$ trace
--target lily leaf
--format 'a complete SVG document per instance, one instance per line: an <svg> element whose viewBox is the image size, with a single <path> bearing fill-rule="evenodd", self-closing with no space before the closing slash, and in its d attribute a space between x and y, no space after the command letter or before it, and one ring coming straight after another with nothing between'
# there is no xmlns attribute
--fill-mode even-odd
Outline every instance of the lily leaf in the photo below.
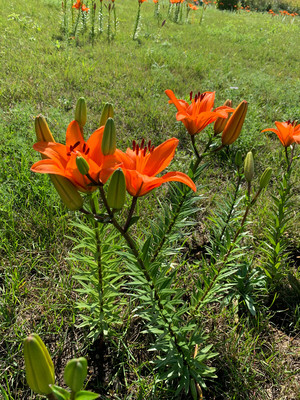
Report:
<svg viewBox="0 0 300 400"><path fill-rule="evenodd" d="M87 391L78 391L75 396L75 400L91 400L99 398L99 395L95 393Z"/></svg>
<svg viewBox="0 0 300 400"><path fill-rule="evenodd" d="M55 395L58 400L69 400L70 398L70 392L56 385L52 385L51 387L52 391Z"/></svg>

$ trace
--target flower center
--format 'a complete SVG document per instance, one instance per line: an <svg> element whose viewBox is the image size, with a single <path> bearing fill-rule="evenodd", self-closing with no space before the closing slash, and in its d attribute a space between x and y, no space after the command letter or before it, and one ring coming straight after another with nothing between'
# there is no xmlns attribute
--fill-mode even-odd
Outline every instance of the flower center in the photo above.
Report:
<svg viewBox="0 0 300 400"><path fill-rule="evenodd" d="M194 98L195 102L195 103L199 100L200 103L206 95L206 93L202 93L199 91L200 92L196 93ZM190 94L190 101L194 100L193 99L193 91L191 91Z"/></svg>
<svg viewBox="0 0 300 400"><path fill-rule="evenodd" d="M75 145L70 145L70 148L68 152L67 151L67 156L71 156L71 155L78 146L80 145L80 141L79 141L74 144ZM89 153L90 149L86 144L87 143L84 143L82 148L82 152L86 155Z"/></svg>
<svg viewBox="0 0 300 400"><path fill-rule="evenodd" d="M292 120L288 119L290 120L286 121L288 125L296 126L297 122L297 120Z"/></svg>
<svg viewBox="0 0 300 400"><path fill-rule="evenodd" d="M137 156L141 156L145 157L147 153L147 152L152 153L155 147L154 144L152 147L151 144L151 140L149 140L147 145L145 145L145 141L146 140L142 139L140 146L133 140L132 145L133 150L136 154Z"/></svg>

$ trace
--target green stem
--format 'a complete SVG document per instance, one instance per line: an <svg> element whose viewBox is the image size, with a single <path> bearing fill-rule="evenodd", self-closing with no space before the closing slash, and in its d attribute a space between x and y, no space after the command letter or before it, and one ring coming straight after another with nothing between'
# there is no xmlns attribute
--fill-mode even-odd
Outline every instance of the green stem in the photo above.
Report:
<svg viewBox="0 0 300 400"><path fill-rule="evenodd" d="M124 226L124 230L126 233L129 227L130 222L134 212L135 207L137 203L137 197L133 197L132 200L131 206L126 222Z"/></svg>
<svg viewBox="0 0 300 400"><path fill-rule="evenodd" d="M76 34L78 26L80 15L80 10L78 10L78 13L74 29L73 36L76 36Z"/></svg>
<svg viewBox="0 0 300 400"><path fill-rule="evenodd" d="M150 263L153 263L156 259L166 241L167 237L170 233L176 222L178 217L179 217L181 209L186 199L189 190L185 190L185 193L184 193L180 202L178 205L173 217L169 224L169 225L163 237L160 242L157 246L151 258ZM196 157L197 157L195 163L192 168L192 172L194 176L200 163L207 154L207 150L208 150L210 146L212 141L212 137L210 137L208 142L202 154L200 156L196 147L194 135L191 135L191 139Z"/></svg>
<svg viewBox="0 0 300 400"><path fill-rule="evenodd" d="M136 35L140 19L140 15L141 5L143 3L139 3L139 6L137 15L135 25L133 36L133 40L136 40Z"/></svg>
<svg viewBox="0 0 300 400"><path fill-rule="evenodd" d="M152 292L157 303L160 313L161 317L168 328L170 336L172 339L179 354L181 354L184 365L188 366L188 361L187 361L180 345L179 345L177 337L172 326L171 322L166 318L163 305L161 301L160 296L154 283L141 257L134 241L131 237L119 224L116 220L107 202L104 190L102 186L100 186L99 189L102 200L105 207L111 219L111 222L114 226L120 233L126 241L129 247L134 255L142 273L143 273Z"/></svg>
<svg viewBox="0 0 300 400"><path fill-rule="evenodd" d="M231 218L233 212L234 206L236 202L238 193L240 187L242 176L239 172L239 169L238 172L238 180L237 182L235 191L234 196L229 213L228 214L225 224L220 235L219 240L221 240L223 236Z"/></svg>
<svg viewBox="0 0 300 400"><path fill-rule="evenodd" d="M95 218L94 221L94 230L95 234L96 246L95 260L97 264L98 279L99 295L99 303L100 315L102 316L103 315L104 307L104 302L103 298L104 294L103 273L102 266L101 247L100 224ZM96 215L99 211L99 207L97 201L97 199L94 195L91 200L91 206L93 214ZM101 326L100 343L102 343L103 339L103 330Z"/></svg>
<svg viewBox="0 0 300 400"><path fill-rule="evenodd" d="M251 207L253 206L257 199L257 198L261 192L259 189L252 201L249 202L246 208L241 224L234 237L226 254L225 255L223 260L220 265L217 269L215 275L210 284L205 291L198 303L198 308L199 308L207 295L211 290L216 281L216 280L227 261L227 260L231 253L240 234L241 233L245 223Z"/></svg>

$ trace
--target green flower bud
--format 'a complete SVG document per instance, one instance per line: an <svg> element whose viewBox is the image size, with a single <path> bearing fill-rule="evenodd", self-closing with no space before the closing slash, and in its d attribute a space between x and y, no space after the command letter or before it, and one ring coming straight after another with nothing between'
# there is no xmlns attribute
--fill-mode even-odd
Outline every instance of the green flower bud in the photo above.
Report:
<svg viewBox="0 0 300 400"><path fill-rule="evenodd" d="M81 128L86 124L87 118L87 108L85 100L82 96L81 98L79 98L76 105L75 114L75 119L78 123Z"/></svg>
<svg viewBox="0 0 300 400"><path fill-rule="evenodd" d="M252 152L248 152L245 159L244 164L244 174L247 181L247 182L251 182L254 176L254 161Z"/></svg>
<svg viewBox="0 0 300 400"><path fill-rule="evenodd" d="M55 381L54 366L48 351L40 337L36 334L32 334L24 340L24 354L26 375L26 379L29 386L33 391L39 394L44 395L49 395L52 391L49 385L53 385Z"/></svg>
<svg viewBox="0 0 300 400"><path fill-rule="evenodd" d="M113 118L114 116L113 105L109 103L106 103L103 108L100 120L100 127L105 125L108 118Z"/></svg>
<svg viewBox="0 0 300 400"><path fill-rule="evenodd" d="M82 175L86 175L89 171L89 165L85 158L81 156L77 156L79 157L76 157L76 164L79 171Z"/></svg>
<svg viewBox="0 0 300 400"><path fill-rule="evenodd" d="M73 183L68 180L68 179L58 175L50 174L50 178L55 188L64 204L66 205L69 210L75 211L79 209L83 206L83 200L82 198L73 184Z"/></svg>
<svg viewBox="0 0 300 400"><path fill-rule="evenodd" d="M101 145L103 155L113 155L116 149L116 131L114 121L112 118L108 118L105 125L102 141L102 147Z"/></svg>
<svg viewBox="0 0 300 400"><path fill-rule="evenodd" d="M51 132L49 128L45 118L41 115L40 115L35 118L35 130L38 142L42 141L47 142L55 142L55 141Z"/></svg>
<svg viewBox="0 0 300 400"><path fill-rule="evenodd" d="M242 158L242 154L240 150L239 149L236 153L235 158L235 163L237 167L240 167L241 166L243 162Z"/></svg>
<svg viewBox="0 0 300 400"><path fill-rule="evenodd" d="M263 173L261 176L259 184L260 189L263 189L268 185L271 178L272 172L272 168L268 167Z"/></svg>
<svg viewBox="0 0 300 400"><path fill-rule="evenodd" d="M126 194L126 188L125 177L123 172L122 169L117 169L113 174L108 188L107 199L108 204L112 209L119 210L124 206Z"/></svg>
<svg viewBox="0 0 300 400"><path fill-rule="evenodd" d="M81 390L82 387L85 379L87 375L87 361L85 358L81 357L79 358L70 360L67 364L64 371L64 380L67 386L75 393Z"/></svg>

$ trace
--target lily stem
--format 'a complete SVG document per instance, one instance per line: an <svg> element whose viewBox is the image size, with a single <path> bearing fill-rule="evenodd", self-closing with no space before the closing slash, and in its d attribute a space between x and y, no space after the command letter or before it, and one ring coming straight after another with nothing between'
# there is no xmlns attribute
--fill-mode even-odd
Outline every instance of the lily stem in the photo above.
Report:
<svg viewBox="0 0 300 400"><path fill-rule="evenodd" d="M216 280L227 261L227 260L231 253L240 234L241 233L246 221L248 215L251 208L255 203L258 197L261 192L261 189L259 189L253 199L248 204L245 210L245 212L239 228L238 228L234 237L226 254L225 255L223 260L220 265L217 269L215 275L210 284L205 291L198 303L198 308L200 307L205 298L212 288L216 281Z"/></svg>
<svg viewBox="0 0 300 400"><path fill-rule="evenodd" d="M94 221L94 230L95 234L96 246L95 260L97 264L98 279L99 289L99 304L100 314L102 317L103 313L103 309L104 305L103 298L104 291L103 286L103 276L101 250L100 224L95 218ZM91 200L91 206L93 214L96 215L98 211L98 205L96 202L97 200L95 196ZM101 331L100 340L102 343L103 337L103 330L101 326Z"/></svg>
<svg viewBox="0 0 300 400"><path fill-rule="evenodd" d="M124 230L126 233L129 227L132 216L134 212L135 207L137 203L137 198L135 195L132 199L131 207L125 224L124 226Z"/></svg>
<svg viewBox="0 0 300 400"><path fill-rule="evenodd" d="M156 301L162 318L167 327L168 327L169 333L174 343L177 350L182 356L182 358L184 365L188 366L188 362L186 359L182 349L178 342L178 340L171 323L165 315L164 308L160 298L160 296L150 275L143 261L140 256L139 252L134 241L130 235L122 228L116 220L113 213L108 205L104 190L102 186L100 186L99 189L102 200L105 207L111 219L111 222L124 238L135 257L140 269L144 275L151 290L154 294L154 297Z"/></svg>

